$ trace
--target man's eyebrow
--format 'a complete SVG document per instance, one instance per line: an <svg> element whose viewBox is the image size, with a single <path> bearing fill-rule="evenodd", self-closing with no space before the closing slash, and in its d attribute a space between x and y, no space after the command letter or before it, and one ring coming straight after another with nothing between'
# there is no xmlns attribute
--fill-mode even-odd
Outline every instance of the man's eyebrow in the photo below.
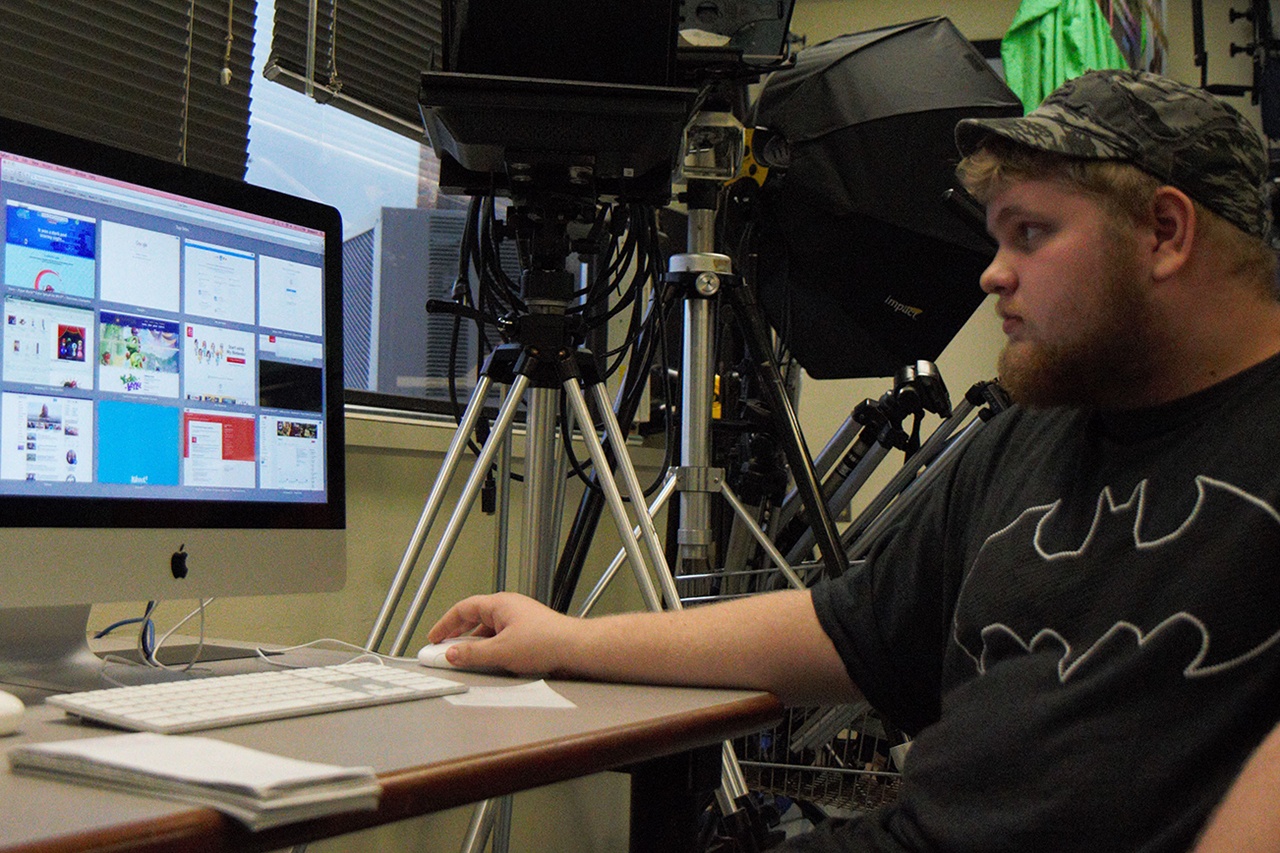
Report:
<svg viewBox="0 0 1280 853"><path fill-rule="evenodd" d="M993 225L998 225L1012 218L1018 218L1028 214L1027 208L1015 202L999 209L994 217L989 217L989 223Z"/></svg>
<svg viewBox="0 0 1280 853"><path fill-rule="evenodd" d="M1013 202L1008 205L998 209L994 216L990 216L987 221L987 231L994 236L994 232L999 228L1005 225L1011 220L1018 220L1026 218L1036 219L1043 218L1046 214L1043 208L1032 208L1018 202Z"/></svg>

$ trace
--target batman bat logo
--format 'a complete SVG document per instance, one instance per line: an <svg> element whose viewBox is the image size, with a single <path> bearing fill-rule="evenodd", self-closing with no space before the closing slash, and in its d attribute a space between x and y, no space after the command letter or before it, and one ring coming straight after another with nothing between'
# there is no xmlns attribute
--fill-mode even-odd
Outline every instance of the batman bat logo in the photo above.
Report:
<svg viewBox="0 0 1280 853"><path fill-rule="evenodd" d="M1140 482L1128 500L1117 504L1109 487L1102 490L1087 532L1066 530L1058 517L1061 501L1025 509L1014 522L991 535L981 547L960 589L953 622L954 639L974 662L980 675L1011 656L1049 652L1058 654L1058 676L1063 683L1092 658L1118 653L1125 641L1139 652L1157 646L1180 649L1191 658L1181 672L1188 678L1208 676L1233 668L1280 642L1280 514L1271 504L1229 483L1197 475L1195 507L1175 529L1160 532L1144 522L1149 506L1148 481Z"/></svg>

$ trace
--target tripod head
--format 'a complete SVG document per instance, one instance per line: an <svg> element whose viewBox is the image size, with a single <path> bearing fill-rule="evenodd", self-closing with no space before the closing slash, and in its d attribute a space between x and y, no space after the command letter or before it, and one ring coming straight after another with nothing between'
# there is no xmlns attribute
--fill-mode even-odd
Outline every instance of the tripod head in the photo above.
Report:
<svg viewBox="0 0 1280 853"><path fill-rule="evenodd" d="M569 314L569 307L582 296L576 290L574 277L566 268L573 248L569 230L571 225L583 223L588 215L594 217L595 205L566 204L564 198L552 196L539 203L528 202L508 209L507 225L514 235L521 261L519 291L522 310L511 312L499 321L500 332L506 342L516 341L533 350L548 353L579 348L584 341L585 325L580 314Z"/></svg>

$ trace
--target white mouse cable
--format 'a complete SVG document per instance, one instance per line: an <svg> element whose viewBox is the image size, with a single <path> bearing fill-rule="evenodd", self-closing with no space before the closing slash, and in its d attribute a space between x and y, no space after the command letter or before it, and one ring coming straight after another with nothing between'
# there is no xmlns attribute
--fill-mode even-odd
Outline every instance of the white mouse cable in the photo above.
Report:
<svg viewBox="0 0 1280 853"><path fill-rule="evenodd" d="M211 597L207 599L197 599L199 605L175 624L157 640L152 651L153 665L161 668L170 669L153 658L171 635L192 618L198 614L200 618L199 627L198 643L191 660L181 667L181 671L188 671L198 662L205 643L206 618L205 611L208 605L214 601L216 597Z"/></svg>
<svg viewBox="0 0 1280 853"><path fill-rule="evenodd" d="M364 647L335 638L321 638L304 643L292 646L271 649L257 648L257 653L260 658L271 665L283 668L309 668L306 664L289 664L271 658L268 652L279 653L317 647L321 644L328 643L340 646L342 650L348 650L356 653L346 663L352 663L369 658L381 663L417 663L417 657L401 657L386 655L371 651Z"/></svg>

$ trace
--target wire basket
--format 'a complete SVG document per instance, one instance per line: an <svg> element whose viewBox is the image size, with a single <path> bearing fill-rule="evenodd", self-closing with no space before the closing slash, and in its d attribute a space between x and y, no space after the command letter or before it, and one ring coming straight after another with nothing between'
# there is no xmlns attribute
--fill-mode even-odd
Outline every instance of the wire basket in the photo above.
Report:
<svg viewBox="0 0 1280 853"><path fill-rule="evenodd" d="M852 705L787 709L782 721L773 728L735 740L734 748L749 789L820 805L855 811L866 811L897 800L900 774L891 768L890 747L883 724L865 702Z"/></svg>

